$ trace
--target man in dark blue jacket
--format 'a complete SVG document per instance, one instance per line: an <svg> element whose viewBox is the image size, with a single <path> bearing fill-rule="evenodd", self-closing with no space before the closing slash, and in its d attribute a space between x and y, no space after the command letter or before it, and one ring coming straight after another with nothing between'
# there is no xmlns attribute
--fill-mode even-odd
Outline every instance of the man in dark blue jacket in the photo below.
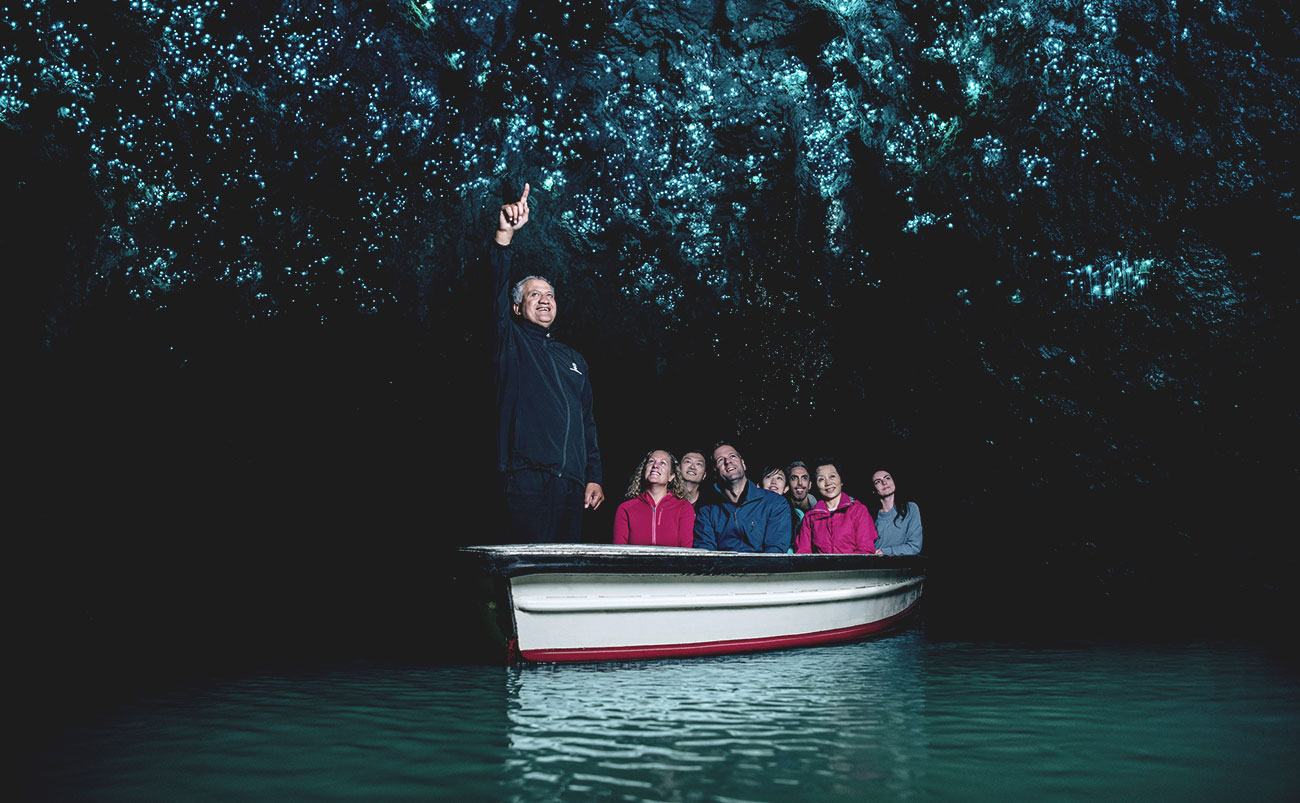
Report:
<svg viewBox="0 0 1300 803"><path fill-rule="evenodd" d="M519 201L502 206L489 255L494 279L495 346L494 358L498 416L498 466L502 480L512 539L522 543L581 542L581 510L597 508L603 500L601 463L592 408L593 399L586 361L577 351L555 340L550 329L556 317L557 304L552 286L542 277L530 276L510 287L511 239L529 220L527 183Z"/></svg>
<svg viewBox="0 0 1300 803"><path fill-rule="evenodd" d="M791 544L790 507L782 496L760 488L746 477L745 463L736 449L726 442L720 442L713 450L713 460L718 479L714 487L717 493L698 509L694 533L694 546L698 548L725 551L787 553Z"/></svg>

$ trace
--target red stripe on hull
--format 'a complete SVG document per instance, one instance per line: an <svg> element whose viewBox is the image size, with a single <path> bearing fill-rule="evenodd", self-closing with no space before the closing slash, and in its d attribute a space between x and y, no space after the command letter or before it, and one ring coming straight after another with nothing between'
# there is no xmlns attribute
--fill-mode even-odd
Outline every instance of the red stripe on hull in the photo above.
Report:
<svg viewBox="0 0 1300 803"><path fill-rule="evenodd" d="M771 650L848 641L884 632L896 626L912 613L918 602L914 603L900 613L875 622L838 629L801 634L756 638L693 643L591 648L521 650L519 654L526 660L537 662L582 662L685 657Z"/></svg>

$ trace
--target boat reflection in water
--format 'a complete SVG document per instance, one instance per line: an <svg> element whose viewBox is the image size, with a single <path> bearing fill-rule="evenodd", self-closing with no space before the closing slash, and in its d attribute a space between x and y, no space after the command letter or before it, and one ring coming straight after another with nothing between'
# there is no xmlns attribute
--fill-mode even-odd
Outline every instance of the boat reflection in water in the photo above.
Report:
<svg viewBox="0 0 1300 803"><path fill-rule="evenodd" d="M919 631L911 630L869 642L768 653L643 662L527 666L511 670L507 682L508 741L506 782L518 795L626 794L639 798L674 800L706 793L711 797L769 800L795 795L802 800L854 798L866 784L875 792L901 794L917 789L917 777L931 761L920 654L923 642Z"/></svg>

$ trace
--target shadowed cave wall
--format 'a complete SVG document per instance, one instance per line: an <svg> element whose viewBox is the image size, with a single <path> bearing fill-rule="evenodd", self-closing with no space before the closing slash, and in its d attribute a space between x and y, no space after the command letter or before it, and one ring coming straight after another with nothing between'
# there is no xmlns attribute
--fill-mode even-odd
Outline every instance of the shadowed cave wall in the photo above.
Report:
<svg viewBox="0 0 1300 803"><path fill-rule="evenodd" d="M674 2L111 3L93 6L32 0L0 16L0 111L10 318L17 323L21 490L44 611L75 632L146 639L153 620L244 638L249 620L324 640L332 622L353 635L406 631L432 602L451 545L493 542L489 343L483 251L498 206L532 184L533 220L515 241L522 266L552 278L560 295L560 337L583 351L592 368L609 502L589 518L586 538L603 542L629 472L648 448L685 449L736 436L750 467L831 453L846 461L848 492L865 495L869 470L887 466L924 510L936 611L994 619L1030 600L1035 625L1100 616L1226 622L1294 598L1295 546L1273 526L1295 486L1296 407L1287 393L1296 337L1297 18L1283 4L1082 2L934 3ZM1229 603L1218 612L1199 609L1202 589L1227 583Z"/></svg>

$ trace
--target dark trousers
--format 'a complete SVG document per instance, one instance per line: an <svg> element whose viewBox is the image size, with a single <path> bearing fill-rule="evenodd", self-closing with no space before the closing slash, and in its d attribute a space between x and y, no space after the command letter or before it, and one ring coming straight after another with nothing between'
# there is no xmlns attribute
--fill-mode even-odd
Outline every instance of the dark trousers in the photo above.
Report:
<svg viewBox="0 0 1300 803"><path fill-rule="evenodd" d="M503 478L505 503L508 520L509 543L581 543L581 524L585 487L574 480L539 471L522 470L505 474Z"/></svg>

